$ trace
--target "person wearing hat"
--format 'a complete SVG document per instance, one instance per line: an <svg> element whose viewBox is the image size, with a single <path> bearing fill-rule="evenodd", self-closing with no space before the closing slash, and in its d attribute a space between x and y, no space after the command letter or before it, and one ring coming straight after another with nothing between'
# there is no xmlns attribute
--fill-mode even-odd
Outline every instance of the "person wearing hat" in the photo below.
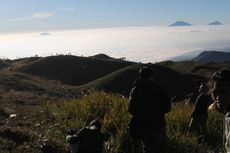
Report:
<svg viewBox="0 0 230 153"><path fill-rule="evenodd" d="M129 124L129 129L131 136L135 139L141 140L142 144L142 148L144 153L165 153L166 136L165 127L166 127L165 116L164 114L170 111L171 107L171 102L168 94L164 88L153 81L152 71L150 67L143 66L139 71L140 78L136 81L135 80L134 86L130 92L129 101L128 111L132 116L131 120Z"/></svg>
<svg viewBox="0 0 230 153"><path fill-rule="evenodd" d="M78 131L80 132L77 132L78 149L77 153L102 153L103 149L103 144L109 139L110 135L106 133L102 133L101 130L101 123L99 119L94 119L96 120L91 121L89 125L89 126L83 128Z"/></svg>
<svg viewBox="0 0 230 153"><path fill-rule="evenodd" d="M227 153L230 153L230 71L225 69L222 70L217 72L216 72L213 74L209 81L212 94L212 98L214 101L214 105L217 109L217 110L225 115L224 118L224 127L223 131L224 143L223 141ZM212 106L213 108L213 105Z"/></svg>

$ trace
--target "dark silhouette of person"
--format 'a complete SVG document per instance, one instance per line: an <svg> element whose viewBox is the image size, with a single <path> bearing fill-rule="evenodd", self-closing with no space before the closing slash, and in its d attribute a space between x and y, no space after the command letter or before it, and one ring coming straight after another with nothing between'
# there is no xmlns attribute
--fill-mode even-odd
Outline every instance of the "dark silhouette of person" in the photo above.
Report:
<svg viewBox="0 0 230 153"><path fill-rule="evenodd" d="M101 132L101 123L99 119L94 119L96 120L91 121L89 125L89 126L83 128L78 131L80 132L77 132L78 150L77 153L102 153L103 149L104 142L105 142L109 139L110 135L107 133L105 133Z"/></svg>
<svg viewBox="0 0 230 153"><path fill-rule="evenodd" d="M200 142L204 141L206 134L206 127L208 116L208 108L211 103L212 100L210 95L208 93L208 88L206 84L201 84L199 89L199 93L200 93L196 99L196 102L193 111L191 115L191 119L189 125L189 133L193 133L197 135L198 138L198 142Z"/></svg>
<svg viewBox="0 0 230 153"><path fill-rule="evenodd" d="M214 73L210 79L209 81L210 85L210 88L212 92L212 98L214 101L215 106L216 106L218 111L219 111L225 115L223 121L224 119L224 127L223 131L224 141L224 145L227 153L229 153L230 151L230 71L225 69Z"/></svg>
<svg viewBox="0 0 230 153"><path fill-rule="evenodd" d="M171 103L169 95L163 87L157 84L153 80L152 72L151 68L143 66L139 71L140 78L136 81L130 93L128 110L132 116L131 120L129 124L129 130L132 137L136 139L140 139L142 143L143 153L164 153L166 148L166 133L165 129L166 125L165 118L165 113L169 112L171 108Z"/></svg>

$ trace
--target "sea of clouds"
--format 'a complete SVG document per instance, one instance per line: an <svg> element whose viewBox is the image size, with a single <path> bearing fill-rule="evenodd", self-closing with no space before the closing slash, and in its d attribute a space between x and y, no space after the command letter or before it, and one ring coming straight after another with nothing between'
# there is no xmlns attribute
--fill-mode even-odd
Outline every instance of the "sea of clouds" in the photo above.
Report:
<svg viewBox="0 0 230 153"><path fill-rule="evenodd" d="M124 57L128 60L140 62L157 62L170 59L176 56L187 54L191 54L191 52L197 53L200 51L209 50L230 51L230 25L226 25L210 26L207 25L203 26L170 27L165 26L133 27L102 28L96 29L84 29L60 31L26 33L4 34L0 34L0 57L13 59L17 58L28 57L36 55L41 56L47 56L59 54L70 54L80 56L91 56L99 53L103 53L116 58L120 58Z"/></svg>

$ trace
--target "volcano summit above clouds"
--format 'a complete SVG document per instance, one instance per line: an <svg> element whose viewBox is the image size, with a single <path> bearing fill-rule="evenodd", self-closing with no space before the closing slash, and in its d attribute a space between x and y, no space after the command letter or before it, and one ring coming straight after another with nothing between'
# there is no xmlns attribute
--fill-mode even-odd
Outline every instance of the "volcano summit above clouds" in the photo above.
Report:
<svg viewBox="0 0 230 153"><path fill-rule="evenodd" d="M168 26L191 26L193 25L184 21L178 21L174 23Z"/></svg>
<svg viewBox="0 0 230 153"><path fill-rule="evenodd" d="M222 23L218 21L215 21L208 24L209 25L224 25Z"/></svg>

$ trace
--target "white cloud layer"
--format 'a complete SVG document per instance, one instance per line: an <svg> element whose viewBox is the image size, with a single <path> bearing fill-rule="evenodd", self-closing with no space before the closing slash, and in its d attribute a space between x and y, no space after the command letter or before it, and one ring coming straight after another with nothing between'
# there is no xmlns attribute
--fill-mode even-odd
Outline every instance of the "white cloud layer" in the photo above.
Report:
<svg viewBox="0 0 230 153"><path fill-rule="evenodd" d="M52 31L52 34L47 37L41 37L39 33L11 34L0 35L0 55L11 58L32 56L35 55L46 56L57 53L64 54L72 53L74 55L78 55L91 56L100 53L104 53L115 58L126 57L128 60L146 62L153 62L165 60L176 56L188 53L192 51L217 50L226 50L230 51L230 26L226 25L224 26L202 26L180 27L168 27L164 26L154 27L134 27L90 29L81 30L61 31Z"/></svg>

